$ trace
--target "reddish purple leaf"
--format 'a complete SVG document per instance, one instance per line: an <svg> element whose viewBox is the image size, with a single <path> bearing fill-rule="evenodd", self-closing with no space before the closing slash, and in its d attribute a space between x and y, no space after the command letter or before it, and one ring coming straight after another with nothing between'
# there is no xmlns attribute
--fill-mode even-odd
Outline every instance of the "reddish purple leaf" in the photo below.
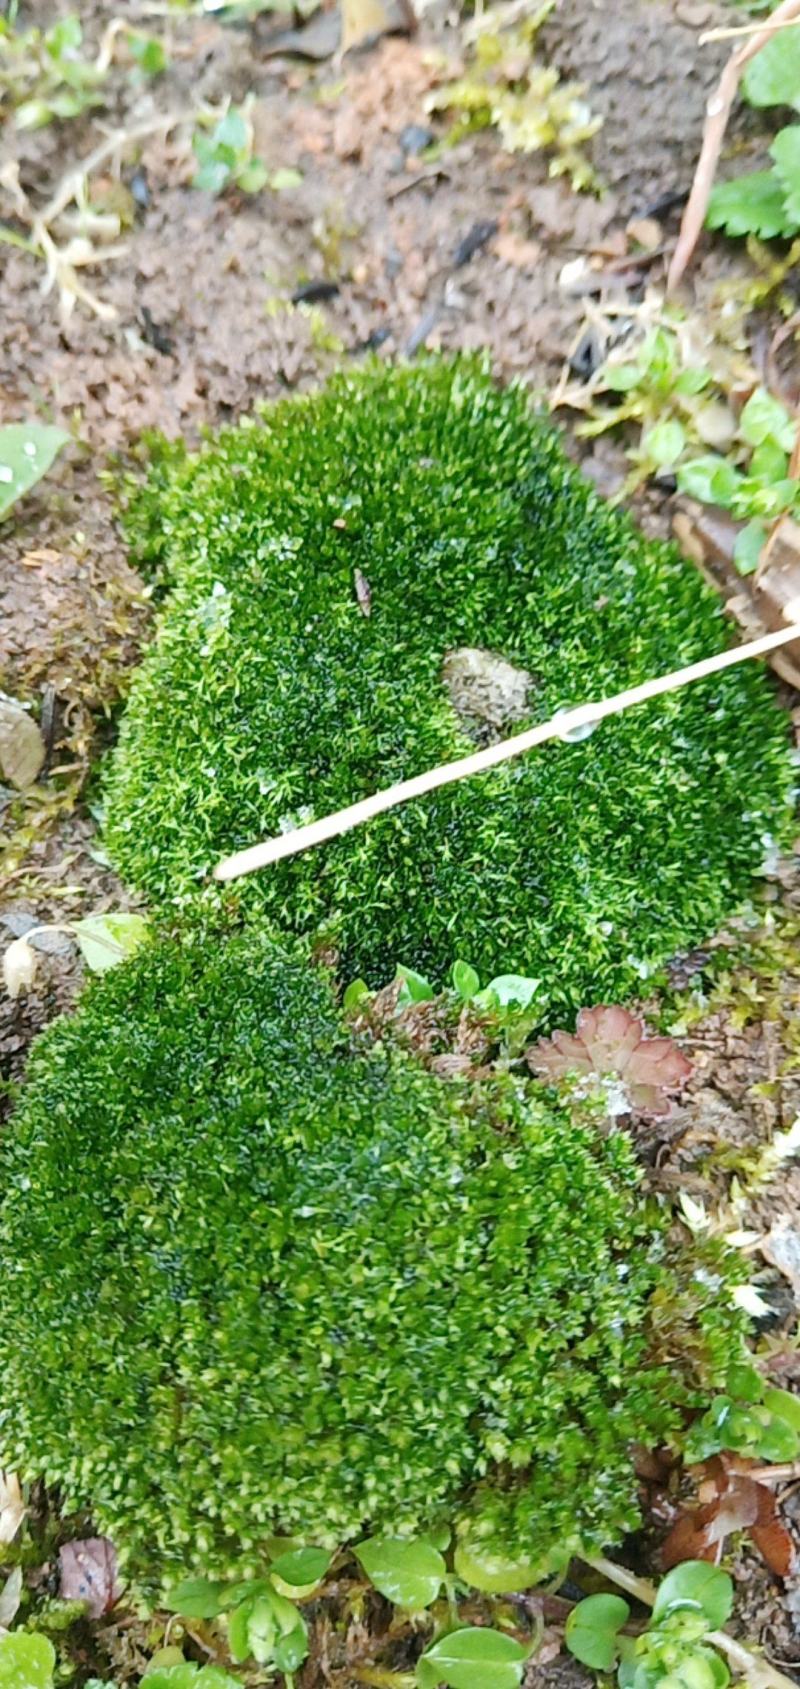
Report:
<svg viewBox="0 0 800 1689"><path fill-rule="evenodd" d="M67 1543L59 1550L60 1576L60 1593L64 1600L86 1601L89 1617L99 1618L111 1608L118 1599L122 1591L117 1576L117 1558L114 1546L108 1538L91 1538Z"/></svg>
<svg viewBox="0 0 800 1689"><path fill-rule="evenodd" d="M616 1076L623 1080L632 1107L653 1114L668 1113L669 1104L665 1092L681 1085L692 1072L691 1064L671 1038L647 1038L643 1021L620 1006L599 1006L579 1011L575 1036L557 1029L550 1039L542 1039L527 1052L528 1063L539 1076L554 1080L576 1075Z"/></svg>

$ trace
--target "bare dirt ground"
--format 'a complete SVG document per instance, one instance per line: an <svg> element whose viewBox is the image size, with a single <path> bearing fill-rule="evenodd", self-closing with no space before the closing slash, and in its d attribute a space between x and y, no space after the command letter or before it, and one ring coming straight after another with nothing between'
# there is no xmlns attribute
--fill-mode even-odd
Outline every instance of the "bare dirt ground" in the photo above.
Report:
<svg viewBox="0 0 800 1689"><path fill-rule="evenodd" d="M731 15L725 6L690 0L562 0L541 32L539 56L587 84L590 104L605 120L591 151L606 192L597 199L549 177L546 156L504 154L492 132L469 136L428 165L409 151L408 126L430 127L427 99L441 74L440 54L461 55L458 14L427 11L416 38L391 37L336 64L275 54L273 19L236 27L210 17L152 16L153 6L129 0L124 21L169 35L172 63L164 77L134 92L120 73L103 123L142 123L152 115L254 94L257 149L272 167L297 167L303 182L289 192L210 197L193 189L186 128L148 139L130 153L121 180L138 201L123 253L87 273L91 286L116 315L106 322L79 306L64 323L55 295L41 295L42 266L28 253L0 243L3 336L0 421L37 414L74 427L78 441L0 531L0 688L23 701L45 701L53 719L45 777L27 798L0 788L1 933L16 937L29 923L130 904L96 847L92 776L149 624L149 594L129 566L114 518L114 495L100 476L112 453L126 461L147 427L192 437L270 400L314 384L338 363L376 351L381 358L412 354L419 347L487 351L499 376L522 378L543 399L552 390L582 321L582 301L560 285L563 266L590 253L601 260L607 288L634 299L663 280L663 260L696 159L705 101L726 53L723 44L697 48L698 31ZM704 997L683 1028L682 1043L696 1064L691 1089L659 1138L649 1128L641 1152L660 1180L718 1208L758 1147L789 1126L800 1108L800 975L796 880L789 871L767 888L765 947ZM800 1601L744 1549L735 1564L741 1628L786 1670L800 1655ZM0 1004L0 1060L5 1078L18 1079L30 1036L73 999L81 974L69 945L55 940L29 996ZM21 137L7 123L1 157L17 162L24 190L38 204L97 141L96 122L83 118ZM792 1383L800 1285L766 1248L756 1274L773 1311L762 1327L776 1379ZM353 1681L365 1636L333 1637L323 1612L317 1649L297 1680L304 1687ZM798 1219L800 1178L795 1167L768 1196L743 1205L741 1222L764 1236ZM707 304L722 277L743 273L748 260L720 242L703 246L688 292ZM137 1666L136 1642L124 1625L109 1625L100 1652L123 1672ZM603 441L586 464L603 491L622 477L622 449ZM663 488L638 500L637 513L650 531L668 532L672 504ZM530 1683L584 1676L550 1648L530 1670ZM662 234L655 251L643 255L626 232L631 218L656 217ZM81 7L85 35L95 42L113 14L108 4ZM66 5L21 4L19 24L49 24ZM309 281L331 285L312 313L290 301ZM735 124L736 145L764 150L753 116ZM467 262L456 263L459 246L477 225L494 225ZM800 1490L789 1485L783 1501L786 1522L800 1530ZM696 965L683 964L682 984L697 983ZM650 1538L631 1550L652 1564ZM13 199L1 212L14 229Z"/></svg>

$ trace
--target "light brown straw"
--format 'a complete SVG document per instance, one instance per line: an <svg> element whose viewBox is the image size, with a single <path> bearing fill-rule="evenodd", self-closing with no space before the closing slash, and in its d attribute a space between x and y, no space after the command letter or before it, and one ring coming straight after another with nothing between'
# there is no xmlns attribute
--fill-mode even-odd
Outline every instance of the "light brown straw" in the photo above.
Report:
<svg viewBox="0 0 800 1689"><path fill-rule="evenodd" d="M216 880L229 881L329 840L405 802L425 796L430 791L483 772L555 738L565 738L569 733L716 673L750 658L762 656L800 637L800 620L792 625L660 677L639 684L606 699L567 710L529 730L395 784L323 818L233 854L219 863L213 872ZM800 615L800 604L791 603L792 616Z"/></svg>

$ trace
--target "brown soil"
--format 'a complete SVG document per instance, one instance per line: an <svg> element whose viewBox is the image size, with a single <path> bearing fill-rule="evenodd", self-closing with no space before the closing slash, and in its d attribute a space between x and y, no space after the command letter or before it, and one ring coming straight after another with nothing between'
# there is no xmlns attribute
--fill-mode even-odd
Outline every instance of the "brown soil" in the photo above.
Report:
<svg viewBox="0 0 800 1689"><path fill-rule="evenodd" d="M506 155L489 132L463 140L432 165L404 156L400 137L409 124L428 125L427 98L439 75L435 54L460 54L456 15L432 8L414 40L392 37L335 65L274 56L274 25L267 16L244 28L201 16L154 19L145 0L129 0L124 19L171 36L172 67L157 83L134 90L121 70L112 74L109 122L141 123L153 114L254 94L257 149L272 167L298 166L303 183L289 192L211 197L193 190L186 128L146 140L126 158L121 181L147 201L131 210L124 252L81 274L115 317L103 321L80 305L63 321L55 292L42 297L42 267L27 253L0 243L5 341L0 370L0 421L38 414L72 425L78 441L0 531L0 688L53 714L48 763L38 787L24 798L0 788L4 897L0 929L15 937L29 924L130 903L98 854L85 777L107 739L148 621L148 595L128 564L114 519L114 497L99 476L111 453L127 459L146 427L189 436L319 380L335 364L377 348L382 358L411 353L418 346L487 351L499 375L521 377L543 397L552 389L582 321L584 303L559 284L564 265L589 253L606 266L606 286L632 298L663 281L663 256L639 256L625 229L630 216L657 216L666 247L677 225L674 199L690 185L706 98L726 53L725 45L697 46L698 30L731 16L723 5L687 0L561 0L540 36L541 55L588 85L590 104L606 118L592 154L607 187L602 199L575 195L539 155ZM643 1128L642 1151L664 1186L686 1190L715 1208L728 1197L737 1159L789 1125L800 1107L800 972L782 952L774 989L739 984L719 993L685 1035L696 1073L687 1098L663 1128ZM43 957L35 991L14 1003L0 1002L0 1060L4 1074L17 1079L31 1035L73 1000L82 973L70 947L56 941ZM20 137L9 123L0 135L0 165L18 162L21 183L36 205L97 141L97 125L84 118ZM800 1599L778 1587L752 1555L735 1561L741 1626L779 1662L800 1654ZM776 1312L763 1335L776 1376L793 1377L797 1286L764 1257L757 1276ZM800 1175L795 1168L746 1210L742 1222L762 1234L800 1209ZM319 1648L298 1680L307 1689L355 1680L321 1620ZM724 273L742 273L743 257L720 243L705 246L689 288L702 303ZM587 1674L555 1651L549 1622L546 1649L528 1672L528 1683L570 1689ZM625 459L616 443L601 442L586 466L604 491L621 478ZM665 492L649 492L637 507L647 529L667 532L673 508ZM293 290L309 281L337 283L339 291L310 311L290 305ZM114 9L96 0L79 8L87 39L96 41ZM453 259L465 235L484 222L498 228L460 268ZM70 7L21 4L18 24L47 24ZM122 1625L113 1644L121 1670L137 1663L135 1636ZM734 132L759 150L759 125L737 118ZM0 214L19 230L13 198L1 197ZM789 1490L785 1518L798 1526L800 1502ZM790 910L798 898L791 883L774 891Z"/></svg>

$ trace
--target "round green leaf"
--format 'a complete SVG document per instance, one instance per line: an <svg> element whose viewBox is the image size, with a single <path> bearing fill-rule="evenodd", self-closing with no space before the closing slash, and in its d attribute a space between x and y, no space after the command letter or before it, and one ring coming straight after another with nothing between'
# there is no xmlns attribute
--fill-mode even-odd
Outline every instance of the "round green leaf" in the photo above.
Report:
<svg viewBox="0 0 800 1689"><path fill-rule="evenodd" d="M420 1538L408 1539L389 1537L376 1537L363 1542L354 1550L365 1572L377 1590L396 1605L412 1609L419 1609L430 1605L438 1596L447 1569L441 1553L428 1540Z"/></svg>
<svg viewBox="0 0 800 1689"><path fill-rule="evenodd" d="M0 1689L51 1689L56 1658L54 1648L48 1639L40 1635L16 1631L0 1636Z"/></svg>
<svg viewBox="0 0 800 1689"><path fill-rule="evenodd" d="M784 1421L796 1431L800 1433L800 1400L788 1391L770 1386L764 1392L763 1403L770 1413Z"/></svg>
<svg viewBox="0 0 800 1689"><path fill-rule="evenodd" d="M429 981L416 971L398 962L395 976L396 980L401 982L401 990L398 1000L399 1005L405 1005L412 1002L419 1002L431 1000L436 995Z"/></svg>
<svg viewBox="0 0 800 1689"><path fill-rule="evenodd" d="M653 1610L653 1622L662 1621L684 1605L698 1609L705 1615L709 1630L719 1629L727 1620L733 1607L733 1585L730 1576L720 1568L701 1561L687 1561L670 1571L659 1586Z"/></svg>
<svg viewBox="0 0 800 1689"><path fill-rule="evenodd" d="M630 1607L622 1597L612 1594L597 1594L580 1601L568 1616L565 1629L565 1638L569 1651L584 1664L596 1670L610 1671L615 1663L618 1651L617 1633L630 1616Z"/></svg>
<svg viewBox="0 0 800 1689"><path fill-rule="evenodd" d="M756 448L768 440L775 442L781 449L788 452L793 449L794 437L794 425L786 407L776 399L764 387L757 387L743 408L739 423L739 431L743 439ZM800 138L800 125L796 132ZM781 135L789 133L782 130ZM777 145L777 138L772 149Z"/></svg>
<svg viewBox="0 0 800 1689"><path fill-rule="evenodd" d="M61 428L32 423L8 425L0 428L0 520L20 497L36 484L50 467L60 449L69 441L70 435ZM18 112L17 123L20 127Z"/></svg>
<svg viewBox="0 0 800 1689"><path fill-rule="evenodd" d="M644 458L658 469L666 469L672 467L683 450L686 443L685 431L680 423L674 419L666 419L651 428L642 436L641 451Z"/></svg>
<svg viewBox="0 0 800 1689"><path fill-rule="evenodd" d="M480 988L480 979L475 969L468 963L462 960L457 960L453 965L452 976L453 986L455 990L465 1001L469 1001Z"/></svg>
<svg viewBox="0 0 800 1689"><path fill-rule="evenodd" d="M270 1570L286 1584L298 1588L313 1586L325 1576L332 1558L329 1551L309 1545L281 1555L272 1563Z"/></svg>
<svg viewBox="0 0 800 1689"><path fill-rule="evenodd" d="M737 536L734 548L733 559L738 572L743 575L751 574L757 569L767 537L767 530L763 522L754 520L747 523Z"/></svg>
<svg viewBox="0 0 800 1689"><path fill-rule="evenodd" d="M455 1550L454 1565L457 1575L472 1587L484 1593L500 1593L519 1592L545 1580L557 1571L565 1570L569 1557L568 1552L558 1561L553 1557L538 1562L518 1560L485 1550L480 1544L467 1538L458 1542Z"/></svg>
<svg viewBox="0 0 800 1689"><path fill-rule="evenodd" d="M528 1008L535 997L540 985L540 980L512 974L495 977L480 994L481 1003L490 1008L511 1008L521 1010Z"/></svg>
<svg viewBox="0 0 800 1689"><path fill-rule="evenodd" d="M226 1604L224 1594L231 1587L221 1582L204 1579L185 1579L172 1588L164 1598L164 1603L168 1610L188 1618L211 1619L223 1612Z"/></svg>
<svg viewBox="0 0 800 1689"><path fill-rule="evenodd" d="M678 488L682 492L704 503L714 503L727 508L736 491L740 478L735 468L725 459L715 454L708 454L680 466L677 471Z"/></svg>
<svg viewBox="0 0 800 1689"><path fill-rule="evenodd" d="M442 1638L427 1650L418 1664L417 1677L421 1689L433 1689L433 1685L443 1683L450 1689L516 1689L521 1681L524 1665L530 1650L509 1635L492 1629L471 1627L456 1631Z"/></svg>

